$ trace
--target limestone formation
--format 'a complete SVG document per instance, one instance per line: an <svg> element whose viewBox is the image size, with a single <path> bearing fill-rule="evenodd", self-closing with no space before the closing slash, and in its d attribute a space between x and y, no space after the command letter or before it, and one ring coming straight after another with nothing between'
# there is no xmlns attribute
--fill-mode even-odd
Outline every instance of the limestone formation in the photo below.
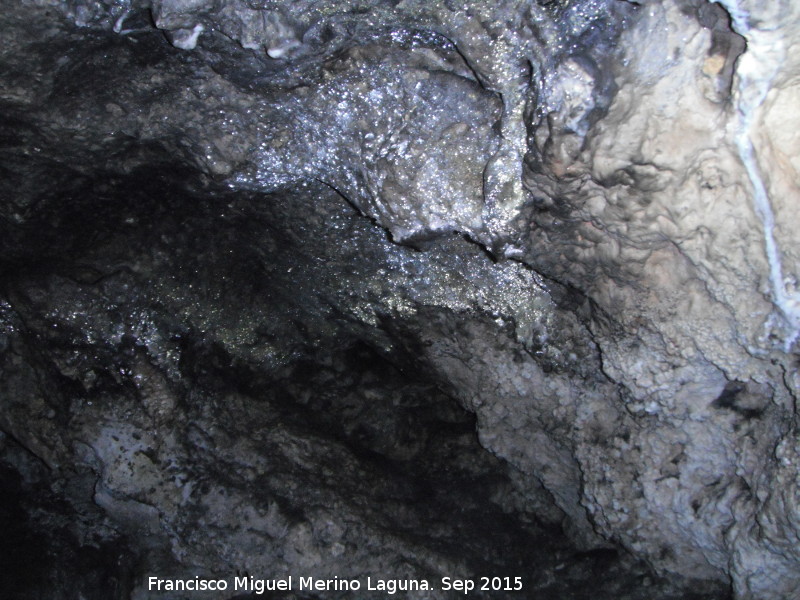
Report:
<svg viewBox="0 0 800 600"><path fill-rule="evenodd" d="M797 402L800 317L800 111L800 3L745 0L470 0L20 0L0 12L0 471L6 493L0 513L9 540L1 562L10 580L2 585L11 598L156 600L147 579L312 577L333 580L430 581L432 591L404 590L383 597L460 598L441 578L522 577L523 590L475 590L473 597L789 600L800 597L800 439ZM355 599L352 591L335 587L253 597ZM246 592L229 589L195 597L229 599Z"/></svg>

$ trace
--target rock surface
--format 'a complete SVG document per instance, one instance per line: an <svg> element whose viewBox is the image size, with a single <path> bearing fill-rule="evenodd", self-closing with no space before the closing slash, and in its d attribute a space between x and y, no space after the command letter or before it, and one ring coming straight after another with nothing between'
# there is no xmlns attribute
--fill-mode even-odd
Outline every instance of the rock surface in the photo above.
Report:
<svg viewBox="0 0 800 600"><path fill-rule="evenodd" d="M493 2L162 0L25 0L2 11L0 60L0 474L9 492L1 511L16 549L1 560L20 575L3 587L20 598L152 598L145 576L313 575L317 577L414 579L481 575L524 576L523 598L721 598L785 600L800 596L800 440L797 420L798 222L800 9L787 0L765 7L743 0ZM45 546L56 558L31 566ZM440 590L407 598L453 598ZM306 597L348 598L335 591Z"/></svg>

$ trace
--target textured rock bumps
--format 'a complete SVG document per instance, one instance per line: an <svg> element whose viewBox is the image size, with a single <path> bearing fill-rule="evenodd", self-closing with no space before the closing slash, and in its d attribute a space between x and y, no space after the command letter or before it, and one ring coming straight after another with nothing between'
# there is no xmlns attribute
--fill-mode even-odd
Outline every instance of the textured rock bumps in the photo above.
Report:
<svg viewBox="0 0 800 600"><path fill-rule="evenodd" d="M478 513L490 505L521 522L559 523L581 549L621 546L681 586L683 578L730 584L738 598L791 598L800 593L796 379L797 168L796 52L800 10L786 1L764 8L731 2L511 2L460 4L445 2L34 2L2 16L10 38L2 53L4 147L2 356L7 463L24 472L17 446L26 448L73 485L62 497L90 502L80 526L108 542L121 532L174 569L315 569L332 575L357 553L364 572L447 572L492 559L476 545L463 556L395 533L425 531L425 519L457 499L472 477L499 476L472 505ZM363 452L403 465L425 463L428 483L450 464L460 473L441 502L407 514L403 505L426 495L401 491L411 473L384 480ZM503 461L484 455L468 443L469 418L452 401L476 416L479 443ZM360 375L358 361L335 356L335 347L378 362ZM465 537L454 520L435 535L450 541ZM420 382L405 382L397 368L424 374ZM374 497L364 493L357 481L379 483Z"/></svg>

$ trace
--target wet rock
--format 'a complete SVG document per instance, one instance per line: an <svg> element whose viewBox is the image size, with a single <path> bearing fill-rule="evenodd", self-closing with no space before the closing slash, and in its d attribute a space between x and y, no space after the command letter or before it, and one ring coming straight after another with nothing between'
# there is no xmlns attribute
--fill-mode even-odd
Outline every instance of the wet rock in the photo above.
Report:
<svg viewBox="0 0 800 600"><path fill-rule="evenodd" d="M113 588L118 598L148 598L144 577L231 576L235 571L272 576L427 578L485 573L525 577L524 597L686 598L687 588L709 597L788 599L798 594L796 343L796 137L793 133L798 10L786 2L765 9L737 2L382 2L104 1L23 2L3 12L0 220L0 408L4 471L15 493L6 515L27 514L14 542L31 549L30 536L57 521L65 530L46 539L67 557L46 567L54 598L72 598L59 582L75 561L86 565L83 590ZM116 564L96 558L103 548L119 554ZM13 590L39 590L31 577Z"/></svg>

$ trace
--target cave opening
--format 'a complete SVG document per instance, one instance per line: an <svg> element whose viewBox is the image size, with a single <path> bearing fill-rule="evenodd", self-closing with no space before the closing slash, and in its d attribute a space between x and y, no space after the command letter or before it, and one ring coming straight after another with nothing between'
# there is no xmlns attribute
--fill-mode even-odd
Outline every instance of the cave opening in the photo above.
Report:
<svg viewBox="0 0 800 600"><path fill-rule="evenodd" d="M443 562L452 570L507 578L524 571L528 597L684 598L667 579L655 577L646 565L612 549L582 550L562 530L564 515L538 482L519 487L520 470L487 451L478 440L476 416L455 399L421 358L424 340L403 339L403 328L425 327L430 318L446 321L457 337L470 315L437 311L421 317L390 302L372 316L377 328L365 328L363 312L376 288L368 281L402 265L420 275L459 254L491 271L497 264L478 247L458 235L428 245L422 267L416 249L398 246L326 185L316 184L268 196L192 189L200 174L176 165L155 164L126 176L85 178L79 188L49 200L7 243L3 264L3 371L7 392L4 416L7 431L25 430L24 438L3 437L7 573L15 574L6 591L14 598L128 598L144 573L175 573L199 574L260 573L278 576L277 561L296 564L306 552L375 556L374 571L435 575ZM170 554L150 523L155 507L186 546L180 553L212 552L214 562L201 569ZM67 445L76 464L54 464L58 444ZM339 297L365 296L364 305L343 306ZM57 441L41 434L65 423ZM311 197L324 215L305 210ZM505 597L507 592L484 591L480 597Z"/></svg>

